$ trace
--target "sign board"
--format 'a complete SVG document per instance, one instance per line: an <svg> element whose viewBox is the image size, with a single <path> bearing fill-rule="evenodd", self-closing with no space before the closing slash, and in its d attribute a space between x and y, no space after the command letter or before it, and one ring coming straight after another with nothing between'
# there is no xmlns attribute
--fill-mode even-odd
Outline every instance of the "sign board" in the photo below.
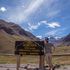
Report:
<svg viewBox="0 0 70 70"><path fill-rule="evenodd" d="M43 55L44 53L44 42L42 41L16 41L15 44L15 54L24 55Z"/></svg>

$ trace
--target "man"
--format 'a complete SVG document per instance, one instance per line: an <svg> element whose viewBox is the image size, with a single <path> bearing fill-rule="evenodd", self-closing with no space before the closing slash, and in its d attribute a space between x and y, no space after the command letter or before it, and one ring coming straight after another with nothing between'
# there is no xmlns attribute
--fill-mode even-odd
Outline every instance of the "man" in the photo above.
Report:
<svg viewBox="0 0 70 70"><path fill-rule="evenodd" d="M45 53L46 61L49 66L49 70L53 70L52 57L52 47L53 47L55 46L53 44L49 43L49 39L46 37L45 36L44 45L45 45L44 49ZM55 49L56 48L54 48L54 49Z"/></svg>

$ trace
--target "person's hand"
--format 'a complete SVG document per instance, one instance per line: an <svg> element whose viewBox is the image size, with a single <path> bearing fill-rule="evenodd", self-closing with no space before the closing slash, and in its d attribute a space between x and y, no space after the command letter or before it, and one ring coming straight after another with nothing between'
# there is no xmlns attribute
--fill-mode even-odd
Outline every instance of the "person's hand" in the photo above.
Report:
<svg viewBox="0 0 70 70"><path fill-rule="evenodd" d="M52 51L55 51L55 47L54 45L54 50Z"/></svg>

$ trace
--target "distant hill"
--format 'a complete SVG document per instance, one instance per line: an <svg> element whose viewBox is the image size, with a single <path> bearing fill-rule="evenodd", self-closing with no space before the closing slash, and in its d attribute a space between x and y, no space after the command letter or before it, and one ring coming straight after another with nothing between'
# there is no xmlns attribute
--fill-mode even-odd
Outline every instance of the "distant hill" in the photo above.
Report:
<svg viewBox="0 0 70 70"><path fill-rule="evenodd" d="M70 46L70 34L69 34L62 39L64 40L62 40L64 45L69 46Z"/></svg>
<svg viewBox="0 0 70 70"><path fill-rule="evenodd" d="M3 20L0 19L0 52L7 53L13 53L14 51L14 49L15 45L14 47L15 41L21 40L19 41L23 40L21 41L28 40L40 40L37 38L31 33L27 31L26 31L20 27L20 26L16 24L11 22L7 22Z"/></svg>
<svg viewBox="0 0 70 70"><path fill-rule="evenodd" d="M52 43L56 45L57 46L70 46L70 34L67 35L61 38L57 39L56 39L53 37L50 39Z"/></svg>

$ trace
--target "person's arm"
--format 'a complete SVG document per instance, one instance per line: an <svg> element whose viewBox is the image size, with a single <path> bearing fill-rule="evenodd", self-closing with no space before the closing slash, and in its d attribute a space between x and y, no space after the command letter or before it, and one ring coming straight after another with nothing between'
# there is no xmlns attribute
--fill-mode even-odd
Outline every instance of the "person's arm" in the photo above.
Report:
<svg viewBox="0 0 70 70"><path fill-rule="evenodd" d="M46 46L46 41L44 39L44 43Z"/></svg>
<svg viewBox="0 0 70 70"><path fill-rule="evenodd" d="M50 43L53 51L55 51L55 46L51 43Z"/></svg>
<svg viewBox="0 0 70 70"><path fill-rule="evenodd" d="M53 43L52 45L53 49L53 51L55 51L55 47Z"/></svg>

